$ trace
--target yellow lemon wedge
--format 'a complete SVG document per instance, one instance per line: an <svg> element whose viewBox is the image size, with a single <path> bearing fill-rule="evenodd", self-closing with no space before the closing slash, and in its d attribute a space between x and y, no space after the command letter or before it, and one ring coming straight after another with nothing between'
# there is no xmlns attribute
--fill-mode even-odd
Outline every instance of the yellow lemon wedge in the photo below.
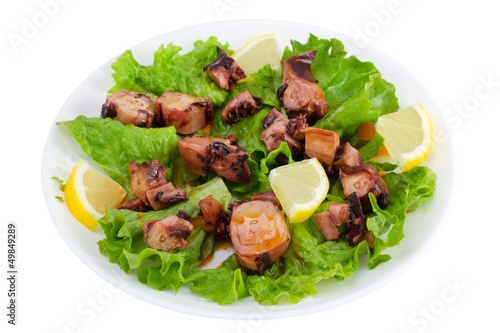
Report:
<svg viewBox="0 0 500 333"><path fill-rule="evenodd" d="M291 224L292 223L299 223L305 221L314 213L325 198L328 192L329 186L328 178L320 162L315 158L313 158L275 168L271 171L269 176L271 187L279 200Z"/></svg>
<svg viewBox="0 0 500 333"><path fill-rule="evenodd" d="M265 65L269 64L273 70L280 72L281 71L280 54L277 40L275 34L270 34L262 35L253 39L246 44L232 55L232 57L240 67L244 70L246 74L251 74L256 72Z"/></svg>
<svg viewBox="0 0 500 333"><path fill-rule="evenodd" d="M116 208L123 200L127 193L118 183L97 171L84 161L80 160L75 166L70 173L65 188L64 195L66 204L73 215L78 221L91 231L94 230L98 223L98 219L104 215L105 211L105 204L111 207Z"/></svg>
<svg viewBox="0 0 500 333"><path fill-rule="evenodd" d="M384 115L379 117L375 125L375 130L385 138L384 144L390 156L395 161L402 171L407 171L421 164L428 156L432 146L433 140L432 124L429 116L421 105L419 103L393 113Z"/></svg>

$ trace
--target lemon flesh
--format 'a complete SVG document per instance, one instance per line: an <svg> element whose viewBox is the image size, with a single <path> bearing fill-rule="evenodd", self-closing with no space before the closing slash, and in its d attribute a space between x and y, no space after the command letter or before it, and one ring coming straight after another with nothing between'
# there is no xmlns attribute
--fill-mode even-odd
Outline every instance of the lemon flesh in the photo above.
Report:
<svg viewBox="0 0 500 333"><path fill-rule="evenodd" d="M122 202L127 193L121 186L113 180L97 171L81 159L71 171L66 184L64 193L65 197L65 201L72 215L82 224L91 231L94 230L98 223L98 219L105 213L105 205L115 208Z"/></svg>
<svg viewBox="0 0 500 333"><path fill-rule="evenodd" d="M232 55L232 57L240 67L244 70L246 74L256 73L261 68L268 64L270 65L272 70L281 71L280 54L277 40L275 34L267 34L255 38L250 41Z"/></svg>
<svg viewBox="0 0 500 333"><path fill-rule="evenodd" d="M379 117L375 125L375 130L385 138L384 144L390 156L398 165L402 171L407 171L421 164L428 157L433 143L432 124L429 116L421 105L418 103L414 105L390 114Z"/></svg>
<svg viewBox="0 0 500 333"><path fill-rule="evenodd" d="M314 158L279 167L272 170L269 176L271 186L282 206L291 224L305 221L314 213L325 198L328 192L329 186L328 178L318 159Z"/></svg>

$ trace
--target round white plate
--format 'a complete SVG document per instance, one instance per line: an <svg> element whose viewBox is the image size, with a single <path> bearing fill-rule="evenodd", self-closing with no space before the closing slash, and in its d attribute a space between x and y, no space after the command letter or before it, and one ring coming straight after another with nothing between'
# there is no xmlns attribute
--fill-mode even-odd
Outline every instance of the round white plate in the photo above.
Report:
<svg viewBox="0 0 500 333"><path fill-rule="evenodd" d="M72 120L79 115L95 117L100 115L100 110L109 89L114 86L111 64L116 59L111 59L89 76L71 95L57 116L48 137L43 158L42 179L45 199L52 218L62 237L79 258L104 279L125 291L141 299L166 308L187 313L219 318L246 319L257 313L259 317L270 318L289 317L329 309L346 303L377 289L399 275L417 259L435 236L443 219L452 177L451 172L451 150L447 141L435 143L425 164L431 167L437 175L437 186L433 200L409 215L405 225L406 237L400 245L387 251L393 259L370 271L361 263L359 270L350 278L340 282L333 279L322 281L317 285L318 293L295 304L284 302L274 306L260 305L251 297L239 300L234 304L222 307L183 286L176 295L170 290L160 292L139 282L134 272L126 274L115 264L110 263L98 250L97 241L104 238L104 232L98 227L94 232L90 232L74 219L64 203L58 201L53 197L62 195L57 184L51 177L56 176L64 180L73 166L82 158L95 165L83 152L77 143L66 130L55 125L57 121ZM236 50L253 38L263 34L276 33L282 51L292 38L304 43L311 33L321 38L337 38L344 42L347 51L362 60L373 62L382 74L383 78L395 85L401 108L420 102L430 114L435 129L445 131L436 106L430 95L411 73L387 56L371 47L361 45L352 38L321 28L286 22L255 20L217 22L196 26L168 33L130 48L140 64L152 64L154 51L164 42L182 46L184 50L192 49L193 41L204 40L211 36L217 36L222 43L229 42L231 49Z"/></svg>

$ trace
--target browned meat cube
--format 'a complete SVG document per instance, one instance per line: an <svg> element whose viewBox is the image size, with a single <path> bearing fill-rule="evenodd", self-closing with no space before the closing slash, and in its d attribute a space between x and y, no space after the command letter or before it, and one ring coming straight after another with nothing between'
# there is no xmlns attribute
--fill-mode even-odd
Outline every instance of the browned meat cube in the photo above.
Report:
<svg viewBox="0 0 500 333"><path fill-rule="evenodd" d="M310 127L300 131L305 134L305 156L309 158L317 158L323 166L325 170L328 174L333 174L334 170L333 165L335 156L340 145L340 137L336 132L327 130Z"/></svg>
<svg viewBox="0 0 500 333"><path fill-rule="evenodd" d="M230 91L236 89L237 81L246 78L247 76L234 60L234 59L230 57L217 45L218 58L214 61L203 68L203 70L207 72L208 76L221 88Z"/></svg>
<svg viewBox="0 0 500 333"><path fill-rule="evenodd" d="M251 182L251 177L247 162L249 156L234 139L234 134L225 139L208 138L197 136L182 139L178 141L179 150L184 164L189 172L204 176L211 173L215 174L223 178L234 182L245 183Z"/></svg>
<svg viewBox="0 0 500 333"><path fill-rule="evenodd" d="M182 134L191 134L211 124L212 120L212 102L210 98L206 97L200 98L190 95L177 92L166 91L156 99L156 107L163 120L167 126L175 126L177 133Z"/></svg>
<svg viewBox="0 0 500 333"><path fill-rule="evenodd" d="M134 211L139 212L146 212L152 209L149 207L139 198L134 198L129 201L123 205L118 208L121 209L125 209Z"/></svg>
<svg viewBox="0 0 500 333"><path fill-rule="evenodd" d="M146 192L151 189L164 185L167 183L165 166L160 164L158 160L154 160L150 163L144 162L141 165L134 161L130 162L129 167L129 171L131 179L131 184L132 192L147 205L150 206L149 200L147 199Z"/></svg>
<svg viewBox="0 0 500 333"><path fill-rule="evenodd" d="M346 173L353 173L362 168L364 164L362 155L358 150L352 147L348 142L340 147L335 157L335 161L333 165L337 168L342 169Z"/></svg>
<svg viewBox="0 0 500 333"><path fill-rule="evenodd" d="M291 57L282 63L283 67L283 78L282 85L278 90L278 97L283 107L287 110L287 114L292 118L297 115L302 114L306 115L308 122L312 123L321 118L327 113L329 107L325 99L325 95L322 89L317 83L318 82L313 76L310 69L313 61L316 55L317 51L310 51Z"/></svg>
<svg viewBox="0 0 500 333"><path fill-rule="evenodd" d="M161 210L166 208L177 202L188 200L188 199L184 190L178 188L171 182L164 185L151 189L146 192L146 196L149 203L153 208L155 210Z"/></svg>
<svg viewBox="0 0 500 333"><path fill-rule="evenodd" d="M106 101L103 105L101 113L102 118L111 118L120 122L125 125L132 124L141 127L151 127L156 113L155 103L147 95L129 91L127 90L119 90L107 96Z"/></svg>
<svg viewBox="0 0 500 333"><path fill-rule="evenodd" d="M143 225L144 237L151 248L167 252L177 248L184 248L188 246L187 237L193 232L193 225L189 222L175 215L171 215L163 219L155 221L148 221Z"/></svg>
<svg viewBox="0 0 500 333"><path fill-rule="evenodd" d="M224 205L222 204L211 195L199 201L200 212L203 218L202 223L203 229L207 232L213 232L220 220L226 214Z"/></svg>
<svg viewBox="0 0 500 333"><path fill-rule="evenodd" d="M235 97L225 106L221 112L222 117L225 122L229 124L234 124L238 122L243 118L249 115L253 114L262 108L263 102L261 98L251 95L249 91L244 91Z"/></svg>
<svg viewBox="0 0 500 333"><path fill-rule="evenodd" d="M294 157L302 150L302 146L301 142L293 138L288 132L288 119L280 113L277 109L273 108L269 113L263 120L262 122L265 129L261 135L261 139L264 143L266 147L267 152L270 152L276 149L278 149L282 142L287 142L291 152Z"/></svg>

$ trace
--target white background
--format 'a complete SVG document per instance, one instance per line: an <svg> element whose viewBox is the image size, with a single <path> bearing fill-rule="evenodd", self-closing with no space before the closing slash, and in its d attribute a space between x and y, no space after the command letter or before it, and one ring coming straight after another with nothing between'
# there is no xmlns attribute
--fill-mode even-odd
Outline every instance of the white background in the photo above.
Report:
<svg viewBox="0 0 500 333"><path fill-rule="evenodd" d="M234 0L174 1L157 0L133 1L60 0L49 19L20 45L13 45L7 36L22 35L23 25L38 18L46 1L2 1L0 7L1 37L0 82L2 95L1 152L1 227L0 268L6 272L5 237L7 221L16 221L19 230L18 257L19 274L17 326L7 325L7 285L2 272L0 287L0 323L2 332L39 332L167 331L175 329L190 332L310 332L324 330L340 332L390 332L497 331L499 287L497 274L499 225L497 191L499 184L497 169L500 87L500 54L498 10L491 1L433 1L429 0L371 1L266 1ZM449 128L454 157L454 191L450 195L451 205L442 229L435 241L413 266L390 283L370 294L340 307L314 314L279 320L230 321L193 316L157 307L113 288L82 263L63 241L51 221L43 198L40 178L41 160L45 141L54 118L65 101L81 82L100 65L138 43L168 32L192 25L228 19L272 19L300 22L333 30L360 39L362 30L367 42L393 58L415 74L434 96ZM87 304L102 295L107 295L106 302L83 316L77 313L78 308L92 309Z"/></svg>

